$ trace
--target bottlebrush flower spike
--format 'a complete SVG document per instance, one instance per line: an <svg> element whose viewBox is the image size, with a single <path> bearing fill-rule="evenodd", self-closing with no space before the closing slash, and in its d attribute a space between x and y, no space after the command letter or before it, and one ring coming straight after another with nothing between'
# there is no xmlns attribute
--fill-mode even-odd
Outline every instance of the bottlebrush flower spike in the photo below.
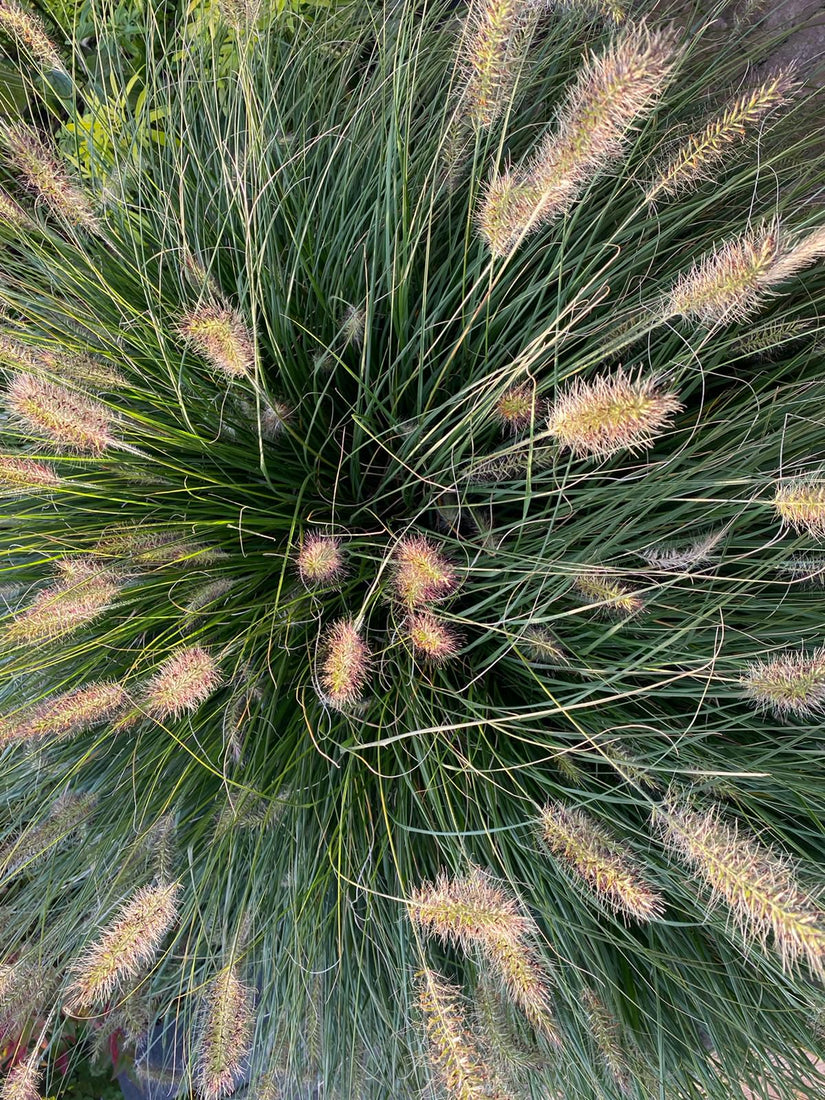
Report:
<svg viewBox="0 0 825 1100"><path fill-rule="evenodd" d="M705 535L690 544L683 546L663 544L641 551L639 556L653 568L668 572L687 572L712 560L713 552L724 536L724 530Z"/></svg>
<svg viewBox="0 0 825 1100"><path fill-rule="evenodd" d="M10 160L36 198L46 206L52 214L74 226L90 230L97 229L97 221L88 198L81 189L71 182L67 173L55 158L36 130L22 122L3 126L2 135Z"/></svg>
<svg viewBox="0 0 825 1100"><path fill-rule="evenodd" d="M427 610L410 614L407 621L407 632L415 654L425 660L438 664L445 662L457 654L459 647L459 639L450 626Z"/></svg>
<svg viewBox="0 0 825 1100"><path fill-rule="evenodd" d="M683 406L673 393L664 388L662 381L656 378L633 378L620 369L611 374L599 376L589 381L577 379L553 402L546 426L561 448L579 456L608 458L622 451L634 453L650 448L658 437L670 426L673 417Z"/></svg>
<svg viewBox="0 0 825 1100"><path fill-rule="evenodd" d="M302 541L296 560L297 570L302 581L308 586L332 584L343 576L344 568L340 539L314 532L306 535Z"/></svg>
<svg viewBox="0 0 825 1100"><path fill-rule="evenodd" d="M777 484L774 500L774 507L783 524L791 527L798 532L806 533L818 539L825 538L825 479L814 477L798 477Z"/></svg>
<svg viewBox="0 0 825 1100"><path fill-rule="evenodd" d="M323 641L323 654L318 673L318 678L322 700L335 708L344 709L361 701L369 670L371 653L356 627L349 620L337 620L327 631Z"/></svg>
<svg viewBox="0 0 825 1100"><path fill-rule="evenodd" d="M32 228L34 224L24 209L4 190L0 189L0 222L17 231Z"/></svg>
<svg viewBox="0 0 825 1100"><path fill-rule="evenodd" d="M744 140L749 131L756 128L770 112L789 102L792 92L799 86L792 67L775 72L755 87L734 99L700 131L688 137L649 186L647 194L648 201L693 189L721 163L730 147Z"/></svg>
<svg viewBox="0 0 825 1100"><path fill-rule="evenodd" d="M560 803L551 803L541 813L542 835L550 850L557 858L577 873L600 900L614 910L644 921L652 920L661 916L665 906L660 893L651 886L619 842L603 827L582 811L566 807Z"/></svg>
<svg viewBox="0 0 825 1100"><path fill-rule="evenodd" d="M254 375L255 357L254 341L243 318L239 312L224 306L206 304L197 307L182 317L178 326L179 332L207 362L231 379Z"/></svg>
<svg viewBox="0 0 825 1100"><path fill-rule="evenodd" d="M44 72L66 72L56 47L47 34L42 20L32 13L26 11L14 0L0 0L0 28L20 46L27 50Z"/></svg>
<svg viewBox="0 0 825 1100"><path fill-rule="evenodd" d="M198 565L210 564L226 556L221 551L196 541L183 529L174 527L153 529L150 525L123 525L109 528L97 542L93 552L103 558L119 559L126 558L133 565L147 568L164 566L191 560Z"/></svg>
<svg viewBox="0 0 825 1100"><path fill-rule="evenodd" d="M463 115L474 128L483 129L491 127L505 107L513 88L520 58L525 19L531 9L528 0L472 0L465 22L458 58L459 83L463 85L462 101Z"/></svg>
<svg viewBox="0 0 825 1100"><path fill-rule="evenodd" d="M627 1094L631 1087L631 1076L627 1056L622 1044L618 1022L613 1018L599 997L590 989L584 991L583 1003L587 1016L593 1042L606 1069L621 1092Z"/></svg>
<svg viewBox="0 0 825 1100"><path fill-rule="evenodd" d="M644 610L644 602L642 598L614 574L603 570L593 569L579 575L574 582L575 589L589 603L597 605L600 612L607 615L616 615L620 617L629 617Z"/></svg>
<svg viewBox="0 0 825 1100"><path fill-rule="evenodd" d="M723 325L733 321L743 321L758 311L764 299L764 291L770 284L770 272L779 252L778 227L772 225L721 245L695 264L677 280L665 304L665 316L670 317L681 315L710 327Z"/></svg>
<svg viewBox="0 0 825 1100"><path fill-rule="evenodd" d="M809 654L802 650L787 652L772 660L755 662L749 665L742 682L746 695L761 708L771 710L780 717L808 718L820 713L825 707L825 647L820 647Z"/></svg>
<svg viewBox="0 0 825 1100"><path fill-rule="evenodd" d="M155 675L150 679L145 692L144 703L148 712L154 717L160 720L179 717L184 711L194 711L214 693L222 682L220 671L214 658L202 647L195 645L180 648L164 661Z"/></svg>
<svg viewBox="0 0 825 1100"><path fill-rule="evenodd" d="M13 376L7 390L6 403L11 413L19 419L24 427L37 435L44 436L59 448L86 454L99 454L116 442L112 434L113 417L105 406L75 391L30 374L21 373Z"/></svg>
<svg viewBox="0 0 825 1100"><path fill-rule="evenodd" d="M770 934L784 969L791 970L804 957L813 975L821 980L825 975L825 914L812 893L801 888L796 880L791 860L739 831L737 825L723 820L717 808L698 810L685 804L673 803L657 812L665 839L671 848L691 865L710 888L714 899L724 902L746 938L764 944Z"/></svg>
<svg viewBox="0 0 825 1100"><path fill-rule="evenodd" d="M479 868L475 867L464 877L452 877L443 871L433 883L426 882L411 893L408 904L410 919L427 933L436 935L445 941L461 945L465 951L476 945L507 943L518 945L534 928L532 920L524 914L516 897L495 884L489 876Z"/></svg>
<svg viewBox="0 0 825 1100"><path fill-rule="evenodd" d="M66 1010L74 1015L106 1003L122 980L137 977L142 969L154 961L163 941L177 918L177 899L179 884L173 883L140 888L121 909L116 917L72 966L73 981L68 991Z"/></svg>
<svg viewBox="0 0 825 1100"><path fill-rule="evenodd" d="M5 844L0 850L0 868L4 875L11 875L22 867L29 867L52 852L56 848L81 830L97 805L97 798L93 795L68 793L57 799L44 820L27 828L19 835Z"/></svg>
<svg viewBox="0 0 825 1100"><path fill-rule="evenodd" d="M61 581L39 592L33 601L14 615L5 628L5 636L8 641L24 644L52 641L65 637L90 623L112 607L119 592L118 583L102 573L80 581Z"/></svg>
<svg viewBox="0 0 825 1100"><path fill-rule="evenodd" d="M674 35L669 29L652 32L642 23L623 32L601 55L591 55L580 71L575 87L568 93L558 113L555 129L545 138L525 169L493 178L482 201L478 217L479 228L494 256L511 251L526 234L567 212L585 188L604 169L620 160L631 126L654 106L667 82L676 58Z"/></svg>
<svg viewBox="0 0 825 1100"><path fill-rule="evenodd" d="M554 634L547 628L540 626L531 626L526 628L520 638L519 643L529 658L538 663L553 665L565 665L569 663L566 653Z"/></svg>
<svg viewBox="0 0 825 1100"><path fill-rule="evenodd" d="M44 739L54 741L69 738L110 720L127 708L130 699L122 685L113 681L102 681L58 695L39 705L17 725L12 738L0 733L0 742Z"/></svg>
<svg viewBox="0 0 825 1100"><path fill-rule="evenodd" d="M416 975L418 1009L422 1016L428 1041L430 1063L435 1077L451 1100L505 1100L505 1095L496 1084L490 1067L484 1062L466 1025L464 1008L459 990L435 970L426 967Z"/></svg>
<svg viewBox="0 0 825 1100"><path fill-rule="evenodd" d="M532 384L526 382L509 387L499 398L495 406L495 416L503 429L516 435L530 426L536 416L536 400L534 388Z"/></svg>
<svg viewBox="0 0 825 1100"><path fill-rule="evenodd" d="M502 985L512 1003L520 1009L533 1028L555 1047L561 1044L561 1038L552 1005L548 974L538 957L533 945L528 943L513 944L507 938L485 943L484 952L492 971L491 977Z"/></svg>
<svg viewBox="0 0 825 1100"><path fill-rule="evenodd" d="M254 1024L252 991L239 979L236 967L230 966L210 982L205 991L198 1042L197 1091L202 1100L217 1100L234 1092L243 1074L246 1062L251 1051Z"/></svg>
<svg viewBox="0 0 825 1100"><path fill-rule="evenodd" d="M26 494L54 490L60 486L61 480L51 466L33 459L9 454L0 454L0 496Z"/></svg>
<svg viewBox="0 0 825 1100"><path fill-rule="evenodd" d="M456 574L454 568L433 543L422 535L401 539L397 544L393 553L393 585L397 596L409 609L440 600L453 592L456 586Z"/></svg>
<svg viewBox="0 0 825 1100"><path fill-rule="evenodd" d="M41 1095L39 1090L40 1072L38 1066L38 1053L37 1051L28 1058L15 1064L4 1079L0 1088L0 1100L41 1100Z"/></svg>

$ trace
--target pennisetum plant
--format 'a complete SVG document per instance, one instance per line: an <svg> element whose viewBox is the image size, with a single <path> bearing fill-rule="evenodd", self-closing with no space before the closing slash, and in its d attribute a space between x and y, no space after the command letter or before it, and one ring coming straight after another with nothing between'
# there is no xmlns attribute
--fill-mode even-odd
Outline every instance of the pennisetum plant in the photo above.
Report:
<svg viewBox="0 0 825 1100"><path fill-rule="evenodd" d="M811 1097L823 1090L825 923L822 889L825 510L822 325L825 296L825 165L806 87L790 69L749 68L763 46L757 25L720 39L718 24L603 3L556 6L525 0L335 5L300 21L267 4L218 3L207 23L145 17L142 71L117 64L100 80L83 38L0 0L0 30L25 79L27 107L3 122L0 203L2 810L0 826L0 1019L5 1033L22 1036L0 1098L58 1095L60 1033L125 1036L141 1074L159 1042L184 1096L492 1099ZM96 33L110 41L109 7L91 5Z"/></svg>

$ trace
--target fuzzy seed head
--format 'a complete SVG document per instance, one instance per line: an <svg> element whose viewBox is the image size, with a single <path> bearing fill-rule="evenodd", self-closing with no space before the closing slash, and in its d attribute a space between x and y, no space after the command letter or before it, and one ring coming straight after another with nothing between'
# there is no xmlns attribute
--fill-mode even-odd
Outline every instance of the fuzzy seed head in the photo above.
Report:
<svg viewBox="0 0 825 1100"><path fill-rule="evenodd" d="M36 460L9 454L4 455L0 454L0 496L23 495L56 489L62 483L52 467Z"/></svg>
<svg viewBox="0 0 825 1100"><path fill-rule="evenodd" d="M677 280L665 304L664 312L667 317L682 316L712 328L736 321L744 321L758 311L764 300L764 292L771 282L770 273L779 253L778 228L774 225L723 244L695 264Z"/></svg>
<svg viewBox="0 0 825 1100"><path fill-rule="evenodd" d="M99 454L115 442L112 432L112 416L104 406L81 394L33 375L21 373L11 378L6 397L7 408L22 422L23 427L39 436L44 436L61 449L87 454Z"/></svg>
<svg viewBox="0 0 825 1100"><path fill-rule="evenodd" d="M220 1100L234 1092L242 1076L245 1064L251 1050L254 1028L253 1001L252 992L238 977L237 969L233 966L228 968L210 982L205 992L200 1029L196 1088L202 1100Z"/></svg>
<svg viewBox="0 0 825 1100"><path fill-rule="evenodd" d="M465 877L451 877L443 871L433 883L425 882L409 896L409 912L411 920L427 933L435 935L448 942L458 944L465 950L478 945L489 947L508 943L516 947L533 930L533 922L523 912L516 897L494 883L488 875L476 866Z"/></svg>
<svg viewBox="0 0 825 1100"><path fill-rule="evenodd" d="M185 711L194 711L212 695L221 684L221 675L215 659L202 647L195 645L178 649L163 663L147 685L145 696L145 707L151 715L160 720L179 717Z"/></svg>
<svg viewBox="0 0 825 1100"><path fill-rule="evenodd" d="M516 434L528 428L533 421L536 410L536 400L533 386L526 382L509 387L499 398L495 407L495 416L504 430Z"/></svg>
<svg viewBox="0 0 825 1100"><path fill-rule="evenodd" d="M416 976L417 1004L422 1017L427 1038L430 1063L435 1078L451 1100L505 1100L494 1079L491 1069L484 1062L466 1025L464 1008L459 990L435 970L426 968Z"/></svg>
<svg viewBox="0 0 825 1100"><path fill-rule="evenodd" d="M720 114L709 121L703 129L689 136L666 164L647 190L648 201L695 189L703 179L713 178L713 170L723 164L726 155L730 148L743 141L772 111L788 103L794 90L799 86L790 68L772 74L758 85L729 102Z"/></svg>
<svg viewBox="0 0 825 1100"><path fill-rule="evenodd" d="M66 71L55 46L47 34L42 20L32 13L27 11L14 0L0 0L0 28L11 38L31 55L44 72Z"/></svg>
<svg viewBox="0 0 825 1100"><path fill-rule="evenodd" d="M684 546L662 544L640 552L640 556L654 569L668 572L687 572L712 560L713 552L723 537L724 532L715 532L703 536L692 543Z"/></svg>
<svg viewBox="0 0 825 1100"><path fill-rule="evenodd" d="M629 1093L631 1086L631 1076L627 1056L622 1043L619 1025L596 994L589 989L584 992L583 1003L587 1016L591 1037L603 1063L614 1082L622 1093Z"/></svg>
<svg viewBox="0 0 825 1100"><path fill-rule="evenodd" d="M177 918L177 897L180 886L175 883L141 887L121 909L116 917L72 966L73 981L68 991L67 1010L73 1015L106 1003L122 980L137 977L142 969L154 961L163 941Z"/></svg>
<svg viewBox="0 0 825 1100"><path fill-rule="evenodd" d="M456 574L453 567L431 540L420 536L404 538L396 545L393 555L393 585L398 599L408 607L413 608L440 600L449 595L456 588Z"/></svg>
<svg viewBox="0 0 825 1100"><path fill-rule="evenodd" d="M575 589L585 601L597 605L601 614L623 618L628 618L644 610L644 600L615 575L605 570L593 569L579 575L574 582Z"/></svg>
<svg viewBox="0 0 825 1100"><path fill-rule="evenodd" d="M65 637L87 625L111 608L119 591L119 586L103 573L78 582L72 581L62 581L39 592L33 601L15 615L4 631L8 641L24 644L52 641Z"/></svg>
<svg viewBox="0 0 825 1100"><path fill-rule="evenodd" d="M812 477L800 477L777 484L774 500L774 507L783 524L792 528L799 533L806 533L818 539L825 539L825 479Z"/></svg>
<svg viewBox="0 0 825 1100"><path fill-rule="evenodd" d="M740 833L736 824L723 821L717 809L699 810L675 802L659 813L661 827L668 845L693 868L710 889L714 899L725 903L746 938L764 946L769 936L785 970L791 970L804 958L814 976L822 980L825 975L825 914L813 895L799 886L791 861L750 836Z"/></svg>
<svg viewBox="0 0 825 1100"><path fill-rule="evenodd" d="M30 1057L20 1062L11 1069L0 1086L0 1100L41 1100L41 1095L39 1089L40 1074L37 1061L37 1052Z"/></svg>
<svg viewBox="0 0 825 1100"><path fill-rule="evenodd" d="M5 875L11 875L23 868L28 868L63 845L82 831L97 804L95 795L66 793L55 801L45 819L28 827L20 834L0 849L0 867Z"/></svg>
<svg viewBox="0 0 825 1100"><path fill-rule="evenodd" d="M343 556L340 539L316 533L310 533L303 539L296 560L296 565L300 578L308 586L333 584L341 578L344 571Z"/></svg>
<svg viewBox="0 0 825 1100"><path fill-rule="evenodd" d="M538 957L533 945L525 942L513 943L507 938L491 941L485 945L485 956L491 967L491 977L502 986L509 1000L522 1011L528 1022L554 1046L560 1045L561 1037L551 1002L549 976Z"/></svg>
<svg viewBox="0 0 825 1100"><path fill-rule="evenodd" d="M163 567L185 562L190 564L207 565L226 557L221 551L196 541L182 528L154 528L148 525L123 525L108 529L95 545L94 554L106 559L125 559L133 566L143 568Z"/></svg>
<svg viewBox="0 0 825 1100"><path fill-rule="evenodd" d="M236 582L231 578L218 578L199 587L185 606L187 616L191 621L209 610L215 610L214 605L223 599L234 586Z"/></svg>
<svg viewBox="0 0 825 1100"><path fill-rule="evenodd" d="M542 835L552 854L577 873L599 899L613 910L643 921L653 920L661 916L665 906L661 896L646 880L643 874L613 835L582 811L568 808L559 803L552 803L543 810L541 817Z"/></svg>
<svg viewBox="0 0 825 1100"><path fill-rule="evenodd" d="M230 308L204 305L196 308L180 319L179 332L208 363L231 379L250 376L254 373L255 361L254 341L240 313Z"/></svg>
<svg viewBox="0 0 825 1100"><path fill-rule="evenodd" d="M529 5L525 0L472 0L466 19L458 59L459 69L463 78L462 111L470 125L479 130L491 127L505 107L513 86L519 59L522 27Z"/></svg>
<svg viewBox="0 0 825 1100"><path fill-rule="evenodd" d="M670 427L673 416L683 407L675 395L665 389L661 381L655 378L632 378L620 369L612 374L599 376L589 382L577 378L553 403L547 422L548 429L562 449L571 451L576 456L607 458L623 451L634 453L649 449L663 432Z"/></svg>
<svg viewBox="0 0 825 1100"><path fill-rule="evenodd" d="M119 683L112 681L102 681L52 697L38 706L17 727L15 740L40 740L57 741L69 738L86 731L115 717L129 705L129 699L125 690Z"/></svg>
<svg viewBox="0 0 825 1100"><path fill-rule="evenodd" d="M17 231L30 228L33 223L24 209L4 190L0 189L0 223L4 224Z"/></svg>
<svg viewBox="0 0 825 1100"><path fill-rule="evenodd" d="M368 676L371 653L356 627L350 621L341 619L332 624L325 634L323 654L318 673L318 678L323 700L334 708L344 709L357 703L361 700Z"/></svg>
<svg viewBox="0 0 825 1100"><path fill-rule="evenodd" d="M459 641L454 629L427 610L410 614L407 621L407 631L415 655L427 661L440 664L455 656L459 648Z"/></svg>
<svg viewBox="0 0 825 1100"><path fill-rule="evenodd" d="M42 202L52 214L76 227L91 230L97 229L97 221L88 198L81 189L74 184L35 129L22 123L4 126L2 135L10 160L38 201Z"/></svg>
<svg viewBox="0 0 825 1100"><path fill-rule="evenodd" d="M538 663L553 665L564 665L568 663L568 658L563 648L552 631L542 626L530 626L525 629L520 639L520 643L529 659Z"/></svg>
<svg viewBox="0 0 825 1100"><path fill-rule="evenodd" d="M810 653L803 651L791 651L769 661L758 661L751 664L742 678L742 682L746 696L762 709L770 710L780 717L809 718L825 710L825 648L820 648Z"/></svg>

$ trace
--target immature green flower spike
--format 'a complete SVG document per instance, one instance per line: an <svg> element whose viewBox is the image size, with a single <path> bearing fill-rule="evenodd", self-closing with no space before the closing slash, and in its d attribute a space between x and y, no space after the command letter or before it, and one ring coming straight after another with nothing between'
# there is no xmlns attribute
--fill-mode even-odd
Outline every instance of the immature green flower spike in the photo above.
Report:
<svg viewBox="0 0 825 1100"><path fill-rule="evenodd" d="M254 341L244 320L239 312L224 306L206 304L197 307L182 317L178 326L179 332L207 362L231 379L254 375L255 359Z"/></svg>
<svg viewBox="0 0 825 1100"><path fill-rule="evenodd" d="M409 609L440 600L450 594L456 588L456 573L453 567L433 542L421 535L401 539L397 544L393 553L393 585L397 596Z"/></svg>
<svg viewBox="0 0 825 1100"><path fill-rule="evenodd" d="M459 649L459 640L454 629L427 610L410 614L407 621L407 631L415 655L424 660L437 664L443 663L456 655Z"/></svg>
<svg viewBox="0 0 825 1100"><path fill-rule="evenodd" d="M774 507L783 524L801 533L806 533L818 539L825 539L825 478L811 477L798 477L777 484L774 500Z"/></svg>
<svg viewBox="0 0 825 1100"><path fill-rule="evenodd" d="M659 378L632 377L619 368L611 374L585 381L578 378L557 397L551 408L547 423L548 430L562 448L582 457L608 458L622 451L636 453L650 448L658 437L670 427L673 417L683 406L673 393L667 390Z"/></svg>
<svg viewBox="0 0 825 1100"><path fill-rule="evenodd" d="M0 873L10 876L22 868L27 869L82 830L97 804L95 795L67 793L56 800L45 819L28 827L15 838L9 841L0 848Z"/></svg>
<svg viewBox="0 0 825 1100"><path fill-rule="evenodd" d="M788 103L792 92L798 86L792 67L775 72L755 87L734 99L700 131L689 136L649 186L647 194L648 201L694 189L704 179L712 178L712 170L718 167L731 147L744 140L749 131L753 130L775 109Z"/></svg>
<svg viewBox="0 0 825 1100"><path fill-rule="evenodd" d="M0 0L0 28L20 46L31 55L44 72L66 71L55 45L50 39L40 18L32 12L28 12L14 0Z"/></svg>
<svg viewBox="0 0 825 1100"><path fill-rule="evenodd" d="M0 454L0 496L23 495L57 489L62 483L52 467L47 464L25 457L8 454Z"/></svg>
<svg viewBox="0 0 825 1100"><path fill-rule="evenodd" d="M737 825L723 820L718 809L698 810L685 804L673 803L659 812L662 831L669 846L691 865L710 888L714 899L725 903L745 937L764 945L769 935L773 935L773 946L786 970L792 969L804 958L812 974L821 980L825 977L825 915L814 894L800 887L795 877L793 864L787 856L780 855L751 836L739 832Z"/></svg>
<svg viewBox="0 0 825 1100"><path fill-rule="evenodd" d="M306 535L302 541L296 560L297 570L302 581L307 585L326 585L334 583L342 577L344 570L343 556L340 539L314 532Z"/></svg>
<svg viewBox="0 0 825 1100"><path fill-rule="evenodd" d="M614 836L583 811L566 807L560 803L551 803L541 813L542 834L552 854L577 873L600 900L614 910L644 921L652 920L661 916L664 906L661 894L648 883L644 875Z"/></svg>
<svg viewBox="0 0 825 1100"><path fill-rule="evenodd" d="M584 600L598 606L599 611L606 615L628 618L644 610L644 600L616 575L603 570L593 569L579 575L574 582L574 587Z"/></svg>
<svg viewBox="0 0 825 1100"><path fill-rule="evenodd" d="M417 1005L422 1017L428 1041L429 1057L434 1076L451 1100L505 1100L505 1095L498 1087L491 1068L485 1063L466 1025L465 1014L460 991L435 970L426 967L416 975Z"/></svg>
<svg viewBox="0 0 825 1100"><path fill-rule="evenodd" d="M532 384L526 382L513 385L502 393L495 405L495 416L502 428L506 431L516 434L528 428L533 421L536 413L536 400L534 388Z"/></svg>
<svg viewBox="0 0 825 1100"><path fill-rule="evenodd" d="M336 709L344 709L360 702L366 684L371 658L370 650L357 629L350 621L341 619L332 624L326 632L323 642L323 655L318 672L318 677L322 700Z"/></svg>
<svg viewBox="0 0 825 1100"><path fill-rule="evenodd" d="M26 644L56 640L69 635L93 621L112 607L119 590L117 583L103 573L81 581L61 581L39 592L32 602L14 615L5 628L5 636L8 641Z"/></svg>
<svg viewBox="0 0 825 1100"><path fill-rule="evenodd" d="M711 560L715 548L723 537L724 532L720 531L702 536L692 543L683 546L663 544L641 551L639 556L655 569L668 572L687 572Z"/></svg>
<svg viewBox="0 0 825 1100"><path fill-rule="evenodd" d="M215 659L202 647L196 645L180 648L164 661L157 672L151 679L146 688L144 703L148 712L154 717L160 720L176 718L186 711L194 711L214 693L221 684L221 675Z"/></svg>
<svg viewBox="0 0 825 1100"><path fill-rule="evenodd" d="M154 961L166 936L177 918L177 897L180 885L175 883L140 888L121 908L115 919L105 927L96 939L70 968L74 980L68 990L66 1010L75 1015L105 1004L122 980L137 977L142 969Z"/></svg>
<svg viewBox="0 0 825 1100"><path fill-rule="evenodd" d="M115 443L112 428L113 417L106 407L82 394L32 374L21 373L13 376L9 384L6 396L7 407L26 429L49 440L60 449L74 451L84 454L99 454Z"/></svg>
<svg viewBox="0 0 825 1100"><path fill-rule="evenodd" d="M773 660L752 662L741 679L746 695L761 708L771 710L780 717L809 718L825 710L825 646L808 653L803 650L786 652Z"/></svg>
<svg viewBox="0 0 825 1100"><path fill-rule="evenodd" d="M41 1074L38 1065L38 1051L32 1055L14 1066L4 1079L0 1088L0 1100L42 1100L39 1088L39 1083Z"/></svg>
<svg viewBox="0 0 825 1100"><path fill-rule="evenodd" d="M493 178L478 214L479 229L494 256L510 252L528 233L566 213L599 172L620 160L631 126L653 108L665 86L676 59L674 36L670 30L651 31L642 23L623 32L601 55L591 55L579 73L578 79L561 106L553 132L545 138L525 169Z"/></svg>
<svg viewBox="0 0 825 1100"><path fill-rule="evenodd" d="M76 227L91 230L97 229L97 219L86 194L71 181L66 171L59 163L35 129L22 122L4 126L2 136L10 160L36 198L45 205L52 214Z"/></svg>
<svg viewBox="0 0 825 1100"><path fill-rule="evenodd" d="M526 0L472 0L466 19L458 57L459 81L463 84L462 95L463 114L474 128L483 129L491 127L503 110L512 91L518 66L523 27L530 5Z"/></svg>
<svg viewBox="0 0 825 1100"><path fill-rule="evenodd" d="M611 1015L604 1004L592 990L586 989L583 996L583 1005L586 1011L592 1039L600 1057L611 1078L622 1093L629 1093L631 1085L631 1074L626 1053L622 1044L619 1024Z"/></svg>
<svg viewBox="0 0 825 1100"><path fill-rule="evenodd" d="M228 593L234 586L236 582L233 578L218 578L199 587L185 605L186 616L191 620L209 612L218 610L216 606Z"/></svg>
<svg viewBox="0 0 825 1100"><path fill-rule="evenodd" d="M529 626L524 631L519 640L519 644L529 659L537 663L561 666L568 664L568 657L555 635L548 628L541 626Z"/></svg>
<svg viewBox="0 0 825 1100"><path fill-rule="evenodd" d="M225 556L221 551L193 540L188 532L181 528L154 528L147 524L143 525L138 524L113 527L104 532L96 544L93 553L105 559L127 559L130 565L146 568L167 566L186 561L201 565L213 563Z"/></svg>
<svg viewBox="0 0 825 1100"><path fill-rule="evenodd" d="M122 685L113 681L102 681L52 697L35 707L33 711L20 722L13 740L38 740L57 741L72 737L110 720L127 708L130 699ZM0 735L0 744L6 739Z"/></svg>
<svg viewBox="0 0 825 1100"><path fill-rule="evenodd" d="M236 966L230 966L210 982L204 994L199 1038L196 1089L202 1100L218 1100L234 1092L242 1076L252 1045L254 1024L252 991L239 979Z"/></svg>

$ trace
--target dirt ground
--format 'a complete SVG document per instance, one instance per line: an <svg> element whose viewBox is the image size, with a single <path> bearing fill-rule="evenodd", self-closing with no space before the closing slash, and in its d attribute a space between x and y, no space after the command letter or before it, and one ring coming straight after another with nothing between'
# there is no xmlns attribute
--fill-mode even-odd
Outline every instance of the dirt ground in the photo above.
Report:
<svg viewBox="0 0 825 1100"><path fill-rule="evenodd" d="M798 65L801 78L821 83L825 80L825 0L768 0L763 6L764 14L762 25L784 39L772 53L771 65L783 65L795 60Z"/></svg>

